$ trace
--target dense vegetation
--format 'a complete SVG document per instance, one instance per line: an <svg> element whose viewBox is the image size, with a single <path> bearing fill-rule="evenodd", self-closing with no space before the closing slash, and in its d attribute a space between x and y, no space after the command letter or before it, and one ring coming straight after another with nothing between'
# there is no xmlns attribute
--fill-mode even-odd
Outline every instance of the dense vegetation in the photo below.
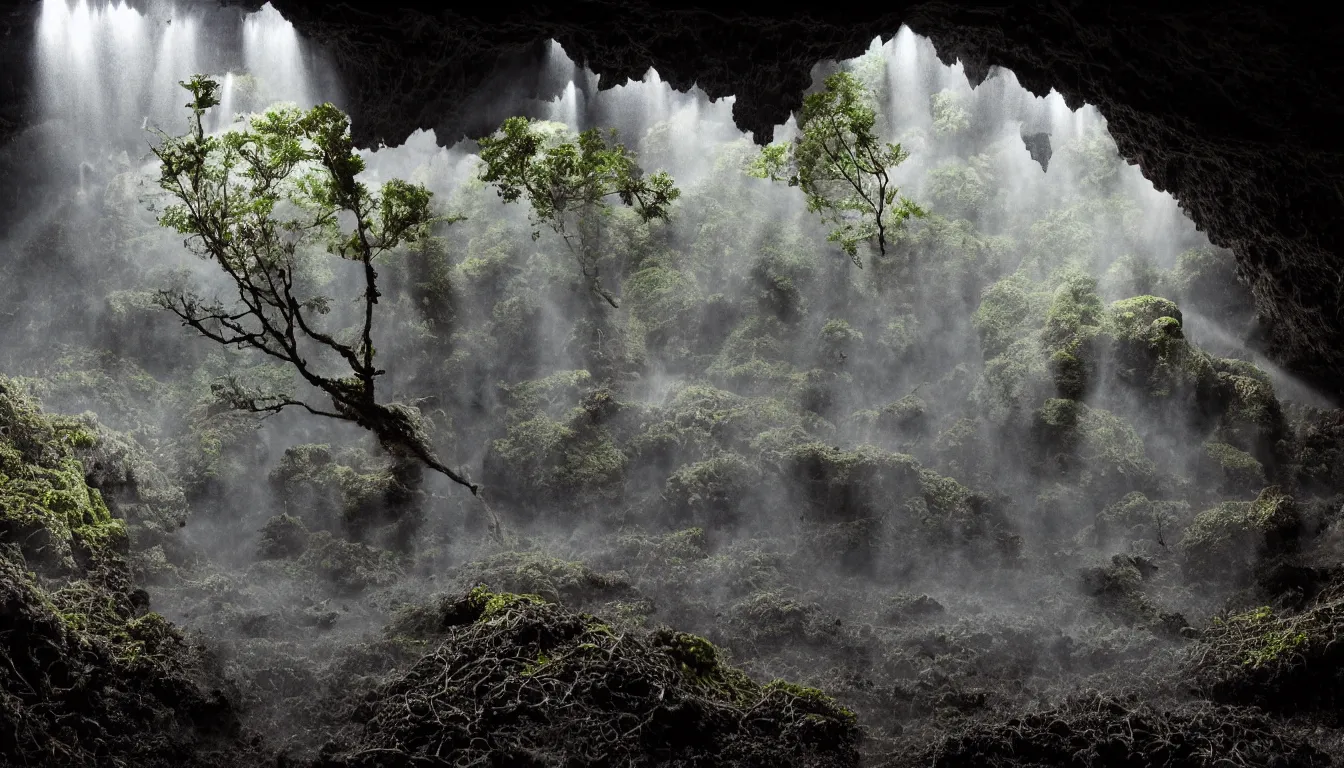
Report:
<svg viewBox="0 0 1344 768"><path fill-rule="evenodd" d="M662 124L629 138L516 117L480 142L467 179L446 189L430 164L377 188L355 179L383 155L355 153L335 108L270 111L222 139L199 130L160 146L162 166L126 167L95 206L68 200L5 265L0 421L0 635L0 753L61 765L764 765L1325 765L1339 750L1339 528L1344 498L1344 412L1284 399L1239 343L1206 349L1191 338L1247 337L1257 322L1227 253L1145 225L1149 204L1103 130L1085 131L1058 148L1046 174L1017 137L977 126L988 108L967 90L937 92L914 124L897 121L880 52L847 64L809 99L794 141L762 150L743 139L701 147L694 174ZM464 482L468 466L489 506L446 479L407 470L418 461ZM68 282L16 279L40 264L63 264ZM833 158L821 125L867 154ZM195 80L193 115L212 106L207 80ZM183 251L180 234L195 235L205 261ZM174 208L143 192L164 181ZM59 321L40 308L59 301L69 310ZM194 296L239 295L241 307ZM242 199L218 191L243 178ZM334 412L304 398L323 392Z"/></svg>

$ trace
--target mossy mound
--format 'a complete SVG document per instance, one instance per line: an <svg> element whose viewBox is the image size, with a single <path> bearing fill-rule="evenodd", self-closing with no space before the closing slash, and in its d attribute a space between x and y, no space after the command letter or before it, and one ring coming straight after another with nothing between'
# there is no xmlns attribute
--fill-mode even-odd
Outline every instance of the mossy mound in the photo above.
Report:
<svg viewBox="0 0 1344 768"><path fill-rule="evenodd" d="M338 593L353 594L369 588L387 586L397 581L404 573L404 558L393 552L364 544L340 539L325 531L319 531L309 537L301 555L287 566L293 575L314 577L330 584Z"/></svg>
<svg viewBox="0 0 1344 768"><path fill-rule="evenodd" d="M1222 493L1243 496L1263 487L1267 481L1264 466L1254 456L1226 443L1210 441L1204 444L1196 468L1196 476L1204 484Z"/></svg>
<svg viewBox="0 0 1344 768"><path fill-rule="evenodd" d="M342 529L358 538L377 525L412 518L419 496L416 488L419 469L415 468L410 476L404 471L399 473L396 466L367 469L339 460L328 445L305 444L289 448L269 476L270 483L281 503L281 512L300 518L308 527L318 530Z"/></svg>
<svg viewBox="0 0 1344 768"><path fill-rule="evenodd" d="M465 567L465 571L479 584L494 591L512 593L534 594L549 602L562 604L571 608L584 607L593 603L616 599L632 591L621 576L597 572L584 563L566 560L539 552L505 552Z"/></svg>
<svg viewBox="0 0 1344 768"><path fill-rule="evenodd" d="M1110 307L1107 328L1114 336L1115 374L1121 381L1146 394L1153 405L1165 402L1178 402L1183 410L1192 413L1198 410L1195 399L1204 400L1210 399L1217 384L1217 374L1208 355L1191 345L1184 337L1181 312L1171 300L1153 296L1141 296L1114 302Z"/></svg>
<svg viewBox="0 0 1344 768"><path fill-rule="evenodd" d="M1304 611L1280 616L1269 606L1218 616L1200 634L1198 644L1189 650L1189 669L1197 687L1215 701L1237 704L1252 704L1278 713L1337 708L1344 700L1344 603L1344 591L1335 586Z"/></svg>
<svg viewBox="0 0 1344 768"><path fill-rule="evenodd" d="M0 539L17 544L30 566L52 573L67 573L75 570L77 560L84 564L105 548L123 551L127 544L127 531L122 520L113 518L100 492L86 485L83 466L75 450L94 446L98 438L77 420L46 416L13 382L0 378Z"/></svg>
<svg viewBox="0 0 1344 768"><path fill-rule="evenodd" d="M1301 520L1295 501L1275 486L1265 488L1253 502L1224 502L1197 515L1185 532L1178 545L1185 571L1196 578L1235 580L1245 577L1259 561L1288 547L1298 532Z"/></svg>
<svg viewBox="0 0 1344 768"><path fill-rule="evenodd" d="M1158 470L1147 456L1144 442L1129 421L1116 414L1067 399L1049 399L1037 410L1032 428L1036 468L1043 476L1072 481L1085 492L1092 503L1103 505L1134 490L1151 490L1158 485Z"/></svg>
<svg viewBox="0 0 1344 768"><path fill-rule="evenodd" d="M886 768L929 766L934 768L1029 767L1048 766L1088 768L1092 766L1210 768L1220 765L1325 767L1332 764L1330 758L1318 750L1285 734L1281 728L1254 710L1191 703L1168 709L1093 693L1078 695L1059 707L989 725L972 726L925 749L887 763Z"/></svg>
<svg viewBox="0 0 1344 768"><path fill-rule="evenodd" d="M854 715L820 692L779 681L761 686L724 663L715 647L703 638L667 630L618 633L590 615L572 613L529 596L497 594L478 589L460 598L439 604L436 629L442 642L401 675L379 688L351 716L361 724L345 740L326 746L315 766L434 765L464 764L535 766L605 764L609 765L842 766L858 765L859 730Z"/></svg>
<svg viewBox="0 0 1344 768"><path fill-rule="evenodd" d="M204 676L199 651L187 645L179 632L155 613L144 614L144 601L97 581L77 581L49 597L11 562L0 558L0 616L4 616L5 642L0 647L0 754L15 765L105 766L110 765L164 766L240 765L242 753L216 754L245 745L232 743L240 728L236 715L220 691L204 691L197 681Z"/></svg>
<svg viewBox="0 0 1344 768"><path fill-rule="evenodd" d="M759 468L737 453L721 453L702 461L684 465L669 477L662 496L678 520L692 522L702 525L724 524L738 518L749 499L758 493L762 474Z"/></svg>
<svg viewBox="0 0 1344 768"><path fill-rule="evenodd" d="M240 722L222 692L205 690L201 682L213 679L201 648L190 646L182 634L159 614L149 612L149 594L133 587L123 555L127 544L125 524L113 516L100 493L85 482L84 466L75 452L95 448L99 439L84 422L45 415L8 380L0 379L0 627L0 755L18 765L105 766L237 765L246 745L235 742ZM115 478L123 468L111 467L100 477ZM210 751L216 748L235 751L226 758Z"/></svg>

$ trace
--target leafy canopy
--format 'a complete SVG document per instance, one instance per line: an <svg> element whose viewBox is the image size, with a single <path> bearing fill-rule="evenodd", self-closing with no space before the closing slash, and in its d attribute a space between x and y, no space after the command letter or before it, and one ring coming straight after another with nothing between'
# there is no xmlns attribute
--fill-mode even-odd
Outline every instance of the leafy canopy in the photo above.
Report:
<svg viewBox="0 0 1344 768"><path fill-rule="evenodd" d="M681 195L670 175L663 170L645 177L634 156L624 145L617 143L614 129L605 134L593 128L576 136L556 124L519 117L508 118L495 134L479 139L482 167L478 178L496 186L499 196L509 204L526 198L531 207L533 226L547 225L560 236L577 261L592 290L614 307L619 306L612 294L601 286L597 250L601 218L612 211L611 197L634 209L643 221L668 218L670 206ZM534 241L541 232L534 231Z"/></svg>
<svg viewBox="0 0 1344 768"><path fill-rule="evenodd" d="M901 227L908 218L925 216L923 209L900 193L890 179L890 172L909 156L898 143L881 143L875 132L876 112L872 93L851 73L841 72L827 77L823 91L806 96L799 120L799 133L792 143L776 143L765 147L747 170L753 176L785 181L803 190L809 210L835 226L828 239L836 243L861 267L856 248L860 242L874 240L884 256L888 230Z"/></svg>
<svg viewBox="0 0 1344 768"><path fill-rule="evenodd" d="M206 298L184 286L160 292L158 302L202 335L223 345L254 349L285 364L330 400L330 406L317 405L277 389L256 389L231 378L215 390L227 406L266 415L294 405L315 414L354 422L374 433L393 456L419 461L476 491L476 487L437 460L413 408L377 402L376 382L385 372L376 366L373 339L375 308L381 295L375 261L403 245L425 240L437 219L431 211L431 193L422 186L392 179L375 191L357 179L366 166L352 143L348 117L329 103L306 110L281 106L247 120L245 127L216 136L204 133L202 116L220 103L217 82L200 75L180 84L192 94L187 134L162 137L154 151L161 162L159 185L173 201L161 213L160 223L186 236L186 245L201 257L213 262L232 280L233 298ZM357 264L363 290L353 311L339 311L312 276L323 253Z"/></svg>

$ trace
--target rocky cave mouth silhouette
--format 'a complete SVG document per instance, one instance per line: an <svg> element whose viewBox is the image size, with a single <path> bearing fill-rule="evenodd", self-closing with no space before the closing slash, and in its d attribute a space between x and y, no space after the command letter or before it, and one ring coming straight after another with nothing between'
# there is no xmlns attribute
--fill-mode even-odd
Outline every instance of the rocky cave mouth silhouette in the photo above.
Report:
<svg viewBox="0 0 1344 768"><path fill-rule="evenodd" d="M1339 232L1320 197L1340 154L1304 122L1329 112L1296 84L1297 115L1211 128L1208 115L1127 90L1129 77L1167 62L1114 35L1110 53L1079 41L1117 21L1041 3L1012 24L1001 15L913 5L873 19L838 8L801 16L590 5L527 15L505 4L458 16L419 8L44 0L11 4L0 58L25 75L4 84L0 258L0 755L18 765L580 766L1332 765L1344 755L1337 697L1344 428L1328 304ZM863 199L808 160L868 131L891 214L880 247ZM1253 25L1194 12L1118 24L1161 42L1188 23ZM289 174L283 148L311 147L301 187L240 171ZM1238 160L1259 190L1207 172ZM424 467L430 459L480 485L480 496ZM1292 191L1263 167L1297 168L1315 158ZM850 123L818 133L818 115L837 104ZM1172 100L1206 75L1169 78ZM1104 75L1109 55L1131 63ZM225 156L233 175L209 176Z"/></svg>

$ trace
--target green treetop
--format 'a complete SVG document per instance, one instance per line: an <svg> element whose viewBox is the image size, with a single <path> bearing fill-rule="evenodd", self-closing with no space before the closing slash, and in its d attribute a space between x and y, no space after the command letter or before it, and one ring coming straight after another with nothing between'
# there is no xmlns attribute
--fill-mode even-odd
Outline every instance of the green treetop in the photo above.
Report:
<svg viewBox="0 0 1344 768"><path fill-rule="evenodd" d="M594 128L575 135L546 122L514 117L507 119L496 133L479 140L482 165L479 179L495 185L502 200L511 203L525 197L531 206L533 225L545 224L561 237L579 265L592 290L616 308L620 304L601 283L597 261L601 219L611 212L610 197L634 208L644 221L667 218L671 203L681 195L669 174L661 171L645 177L629 149L615 142L615 130L604 134Z"/></svg>
<svg viewBox="0 0 1344 768"><path fill-rule="evenodd" d="M793 142L767 145L748 170L754 177L787 180L790 186L799 186L806 196L808 209L835 226L828 239L836 243L861 267L856 248L860 242L874 240L884 256L888 230L899 228L910 216L923 217L924 211L912 201L901 195L890 179L890 172L909 156L898 144L881 142L875 132L876 117L873 94L851 73L841 72L827 77L823 91L806 96L798 123L799 133Z"/></svg>
<svg viewBox="0 0 1344 768"><path fill-rule="evenodd" d="M185 287L160 292L159 303L199 333L220 344L256 350L284 363L329 399L330 405L315 405L286 391L252 389L231 378L215 391L228 406L259 413L273 413L293 405L318 415L354 422L372 431L395 458L419 462L476 491L476 486L437 460L414 408L376 400L376 382L386 372L377 366L372 334L379 295L375 261L402 245L424 239L435 221L427 188L396 179L374 191L356 178L365 167L351 140L348 117L329 103L306 110L281 106L249 119L246 127L217 136L205 134L201 122L206 110L219 105L218 83L199 75L181 85L191 93L189 131L181 136L164 135L154 151L162 163L159 184L173 202L161 212L160 223L186 236L187 247L219 267L236 289L229 299L206 298ZM334 302L318 290L313 274L324 253L358 265L363 288L355 315L344 314L351 327L329 317Z"/></svg>

